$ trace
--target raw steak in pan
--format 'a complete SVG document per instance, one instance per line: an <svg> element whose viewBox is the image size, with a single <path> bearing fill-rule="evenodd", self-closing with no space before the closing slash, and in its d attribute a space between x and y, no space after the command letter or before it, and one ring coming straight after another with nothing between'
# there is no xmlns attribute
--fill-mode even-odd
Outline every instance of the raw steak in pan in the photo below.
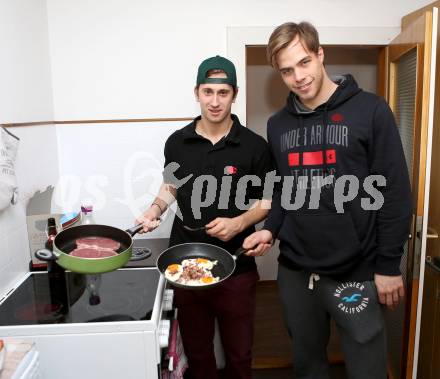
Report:
<svg viewBox="0 0 440 379"><path fill-rule="evenodd" d="M80 238L76 240L77 247L78 249L87 248L93 248L113 250L115 251L120 248L120 243L112 239L103 237L86 237L84 238Z"/></svg>

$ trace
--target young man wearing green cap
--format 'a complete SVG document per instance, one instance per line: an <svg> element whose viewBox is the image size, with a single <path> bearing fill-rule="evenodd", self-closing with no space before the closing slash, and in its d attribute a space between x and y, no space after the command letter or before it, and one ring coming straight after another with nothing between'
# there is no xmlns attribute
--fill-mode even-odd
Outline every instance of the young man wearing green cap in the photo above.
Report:
<svg viewBox="0 0 440 379"><path fill-rule="evenodd" d="M212 244L223 248L232 254L240 248L245 238L255 231L254 225L266 217L268 207L263 205L263 187L266 173L272 170L271 157L267 144L264 139L241 125L237 116L230 113L238 91L235 68L228 59L218 56L204 60L199 66L194 94L200 105L201 114L185 127L173 133L168 139L165 146L165 167L174 162L179 165L172 180L164 173L164 181L159 194L148 209L137 221L144 222L144 232L153 230L158 224L157 220L175 198L183 218L175 217L170 238L170 246L188 242L200 242ZM215 319L217 319L225 356L225 379L240 379L251 378L251 354L256 285L258 278L254 256L242 255L236 262L236 268L232 276L215 287L203 290L175 289L175 304L179 310L178 316L183 343L189 364L188 377L192 379L216 379L217 373L213 344ZM246 199L257 199L251 208L245 209L237 203L244 193ZM239 179L249 174L260 179L250 184ZM193 227L206 226L204 231L188 231L182 225ZM211 202L205 200L209 197L213 198ZM202 179L209 176L207 183Z"/></svg>

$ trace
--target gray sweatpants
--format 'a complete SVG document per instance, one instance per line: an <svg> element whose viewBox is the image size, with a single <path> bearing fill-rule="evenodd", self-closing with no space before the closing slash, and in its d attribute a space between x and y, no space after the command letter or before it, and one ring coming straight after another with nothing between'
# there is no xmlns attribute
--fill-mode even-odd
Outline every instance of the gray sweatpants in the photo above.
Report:
<svg viewBox="0 0 440 379"><path fill-rule="evenodd" d="M296 379L329 379L327 354L326 350L330 334L330 318L334 319L340 334L348 378L353 379L386 379L386 341L383 316L374 282L338 282L326 277L312 277L308 273L288 269L280 265L278 273L278 286L286 324L293 341L293 364Z"/></svg>

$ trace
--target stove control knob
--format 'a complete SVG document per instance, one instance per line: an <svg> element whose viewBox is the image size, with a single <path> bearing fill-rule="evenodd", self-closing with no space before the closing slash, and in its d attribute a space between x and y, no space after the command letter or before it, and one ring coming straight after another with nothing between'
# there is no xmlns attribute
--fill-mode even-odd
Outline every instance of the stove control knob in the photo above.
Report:
<svg viewBox="0 0 440 379"><path fill-rule="evenodd" d="M173 309L173 303L174 291L171 289L166 289L164 292L163 299L162 310L165 311L169 311Z"/></svg>
<svg viewBox="0 0 440 379"><path fill-rule="evenodd" d="M158 336L159 344L160 348L164 348L168 346L169 341L169 337L171 325L170 320L161 320L159 326L158 332Z"/></svg>

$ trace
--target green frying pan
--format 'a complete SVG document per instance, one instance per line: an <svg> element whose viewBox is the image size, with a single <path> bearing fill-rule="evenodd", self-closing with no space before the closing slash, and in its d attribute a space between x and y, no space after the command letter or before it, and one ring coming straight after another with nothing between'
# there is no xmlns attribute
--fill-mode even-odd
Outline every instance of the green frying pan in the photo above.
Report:
<svg viewBox="0 0 440 379"><path fill-rule="evenodd" d="M124 231L113 226L91 224L87 225L73 226L60 232L55 236L53 246L53 252L47 249L42 249L35 252L35 256L39 259L45 261L54 261L63 268L70 271L85 274L95 274L108 272L119 268L125 265L131 257L132 253L133 236L142 229L142 223ZM117 255L103 258L85 258L68 255L77 247L76 240L84 237L102 237L109 238L120 243L120 247L116 251Z"/></svg>

